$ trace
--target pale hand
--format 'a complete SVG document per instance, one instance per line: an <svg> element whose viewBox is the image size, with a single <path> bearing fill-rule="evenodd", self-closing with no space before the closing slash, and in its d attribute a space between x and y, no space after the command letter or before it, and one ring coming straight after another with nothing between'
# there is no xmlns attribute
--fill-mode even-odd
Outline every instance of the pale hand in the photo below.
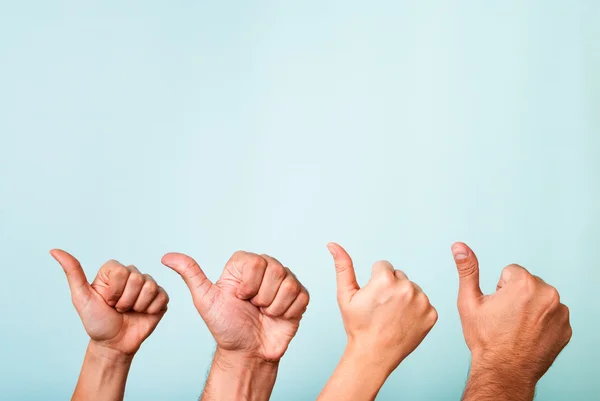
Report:
<svg viewBox="0 0 600 401"><path fill-rule="evenodd" d="M195 306L217 342L218 348L228 351L238 351L251 358L256 357L269 362L278 362L287 349L290 342L298 330L300 321L309 301L309 294L292 272L275 259L269 256L237 251L226 264L221 276L214 284L209 280L195 260L185 254L171 253L164 256L161 262L175 271L183 278L191 293Z"/></svg>
<svg viewBox="0 0 600 401"><path fill-rule="evenodd" d="M142 343L154 330L166 311L169 299L167 293L148 275L143 275L133 266L125 266L114 260L110 260L102 266L93 282L89 284L79 261L67 252L56 249L50 253L62 267L67 277L71 293L72 302L80 317L84 327L92 342L100 346L131 356L138 350Z"/></svg>
<svg viewBox="0 0 600 401"><path fill-rule="evenodd" d="M437 321L437 312L419 286L409 280L402 271L396 270L388 261L381 261L374 264L370 281L361 289L357 283L352 260L346 251L339 244L329 243L328 248L334 258L337 281L337 298L348 339L347 353L367 353L377 360L377 364L384 367L387 374L391 373L423 340Z"/></svg>

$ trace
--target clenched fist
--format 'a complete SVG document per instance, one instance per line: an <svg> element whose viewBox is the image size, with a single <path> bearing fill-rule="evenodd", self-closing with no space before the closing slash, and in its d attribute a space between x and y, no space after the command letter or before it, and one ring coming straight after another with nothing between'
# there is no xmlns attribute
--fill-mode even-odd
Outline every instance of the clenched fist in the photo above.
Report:
<svg viewBox="0 0 600 401"><path fill-rule="evenodd" d="M96 345L116 351L125 355L132 356L138 350L142 343L154 330L166 311L169 299L167 293L148 275L141 274L135 266L125 266L114 260L109 261L102 266L93 282L89 284L78 260L63 250L54 249L50 253L62 267L67 277L71 293L72 301L91 340Z"/></svg>
<svg viewBox="0 0 600 401"><path fill-rule="evenodd" d="M176 253L171 253L164 256L161 262L181 275L189 288L195 306L217 342L218 351L235 352L265 361L276 362L283 356L290 342L297 332L301 318L307 307L309 300L309 293L289 269L270 256L237 251L226 264L221 276L214 284L208 279L198 264L191 257Z"/></svg>
<svg viewBox="0 0 600 401"><path fill-rule="evenodd" d="M560 300L559 294L556 289L522 267L514 264L504 267L495 293L488 295L482 293L479 286L479 266L477 258L471 249L463 243L456 243L451 247L459 275L459 284L458 307L466 342L472 353L472 362L471 375L475 383L478 376L494 374L495 378L489 380L503 383L502 389L491 398L501 400L503 395L512 400L532 400L536 383L549 368L555 359L571 338L572 330L569 321L569 310ZM474 384L467 387L464 399L488 399L474 392L479 391ZM512 396L508 391L511 387L516 389ZM492 386L487 384L488 391L494 391Z"/></svg>

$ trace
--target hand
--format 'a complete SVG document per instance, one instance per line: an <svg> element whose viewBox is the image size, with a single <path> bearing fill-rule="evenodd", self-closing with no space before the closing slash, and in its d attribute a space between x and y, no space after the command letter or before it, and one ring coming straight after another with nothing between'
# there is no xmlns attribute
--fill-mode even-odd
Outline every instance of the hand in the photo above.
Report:
<svg viewBox="0 0 600 401"><path fill-rule="evenodd" d="M94 281L90 285L78 260L64 251L56 249L50 252L65 272L71 292L72 301L92 342L96 349L112 350L124 355L133 356L143 342L154 330L166 311L169 299L167 293L148 275L142 275L135 266L125 266L111 259L101 267Z"/></svg>
<svg viewBox="0 0 600 401"><path fill-rule="evenodd" d="M495 293L484 296L479 287L479 266L476 256L470 248L463 243L456 243L451 247L459 275L458 308L467 345L472 353L473 359L472 370L480 367L499 371L507 376L517 376L523 386L534 385L549 368L555 359L571 338L572 331L569 321L569 310L560 300L558 291L538 277L531 274L523 267L513 264L504 268Z"/></svg>
<svg viewBox="0 0 600 401"><path fill-rule="evenodd" d="M356 279L352 260L346 251L339 245L332 243L327 246L334 259L337 281L337 298L348 339L348 353L358 353L365 352L377 361L378 366L384 366L388 375L419 345L437 321L437 312L419 286L409 280L402 271L395 269L388 261L380 261L373 265L371 279L365 287L360 289Z"/></svg>
<svg viewBox="0 0 600 401"><path fill-rule="evenodd" d="M219 280L213 284L206 276L198 264L191 257L176 253L165 254L161 262L174 270L183 278L190 290L194 304L217 342L218 349L227 352L231 351L270 362L277 362L283 356L290 342L298 330L300 321L309 301L309 294L292 272L275 259L269 256L238 251L228 261Z"/></svg>

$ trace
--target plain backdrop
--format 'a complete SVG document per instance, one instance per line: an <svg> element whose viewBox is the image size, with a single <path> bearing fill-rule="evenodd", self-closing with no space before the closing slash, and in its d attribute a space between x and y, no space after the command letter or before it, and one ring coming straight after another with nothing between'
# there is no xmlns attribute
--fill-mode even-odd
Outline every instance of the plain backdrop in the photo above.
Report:
<svg viewBox="0 0 600 401"><path fill-rule="evenodd" d="M335 300L334 270L325 243L337 240L355 259L360 283L367 282L373 261L388 259L424 289L439 312L439 321L425 341L391 376L380 393L379 400L458 400L465 383L470 355L464 343L456 307L457 278L449 247L457 239L470 243L480 258L482 289L493 292L502 267L517 262L557 287L572 313L573 339L538 386L539 400L598 400L598 372L600 217L600 3L596 1L219 1L4 1L0 3L0 304L0 398L4 400L67 400L74 386L88 339L71 304L65 276L47 251L58 246L79 257L91 281L100 265L112 257L153 275L171 294L170 310L134 360L125 397L129 400L194 400L200 395L215 346L180 277L159 263L164 252L181 251L194 256L213 280L236 249L272 254L292 268L313 296L300 329L282 363L272 400L314 400L344 350L345 335Z"/></svg>

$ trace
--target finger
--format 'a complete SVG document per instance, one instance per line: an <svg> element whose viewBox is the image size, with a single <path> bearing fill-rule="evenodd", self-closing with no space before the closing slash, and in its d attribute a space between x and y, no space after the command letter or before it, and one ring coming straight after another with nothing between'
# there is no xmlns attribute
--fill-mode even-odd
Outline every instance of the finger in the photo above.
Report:
<svg viewBox="0 0 600 401"><path fill-rule="evenodd" d="M458 272L459 278L459 299L465 299L463 300L480 298L483 296L479 284L479 268L478 261L473 251L465 244L461 242L457 242L452 245L452 251Z"/></svg>
<svg viewBox="0 0 600 401"><path fill-rule="evenodd" d="M503 269L503 270L496 287L496 291L498 291L504 287L509 281L512 275L513 278L514 279L524 277L523 272L525 270L525 275L530 274L527 270L519 265L515 264L511 264ZM533 277L541 284L546 285L545 281L539 277L534 275ZM513 276L514 271L515 276Z"/></svg>
<svg viewBox="0 0 600 401"><path fill-rule="evenodd" d="M50 251L51 256L60 264L67 278L68 284L73 298L78 299L84 297L90 296L91 292L91 289L84 272L78 260L67 252L59 249L54 249Z"/></svg>
<svg viewBox="0 0 600 401"><path fill-rule="evenodd" d="M516 282L525 278L526 277L531 275L525 268L516 264L512 264L505 267L502 271L501 276L498 282L497 286L497 290L504 288L508 283L512 282ZM538 276L537 281L544 283Z"/></svg>
<svg viewBox="0 0 600 401"><path fill-rule="evenodd" d="M128 270L132 271L130 272L135 272L140 273L139 269L135 266L133 265L130 265L126 266Z"/></svg>
<svg viewBox="0 0 600 401"><path fill-rule="evenodd" d="M347 303L360 288L357 282L352 260L348 253L339 245L335 243L329 243L327 246L329 251L333 257L336 271L337 295L339 302Z"/></svg>
<svg viewBox="0 0 600 401"><path fill-rule="evenodd" d="M145 280L141 273L135 269L127 268L130 272L129 276L126 283L125 287L121 296L115 305L115 309L120 312L125 312L130 310L133 308L137 301L145 281Z"/></svg>
<svg viewBox="0 0 600 401"><path fill-rule="evenodd" d="M231 262L236 264L240 264L241 276L241 282L236 290L236 295L241 299L247 300L257 295L259 290L268 264L266 259L256 254L245 252L237 252L233 255L238 259Z"/></svg>
<svg viewBox="0 0 600 401"><path fill-rule="evenodd" d="M286 277L288 270L277 260L266 255L261 255L267 262L267 266L259 289L257 295L251 299L252 304L256 306L265 308L271 305L282 283Z"/></svg>
<svg viewBox="0 0 600 401"><path fill-rule="evenodd" d="M408 279L407 275L402 271L397 269L395 271L394 269L394 274L397 279L402 280L408 280Z"/></svg>
<svg viewBox="0 0 600 401"><path fill-rule="evenodd" d="M557 312L564 322L569 323L570 317L570 311L568 307L564 304L560 303L558 307L558 311Z"/></svg>
<svg viewBox="0 0 600 401"><path fill-rule="evenodd" d="M154 300L158 296L160 288L154 279L149 275L145 274L143 277L144 279L143 286L137 298L134 303L133 310L137 312L144 312Z"/></svg>
<svg viewBox="0 0 600 401"><path fill-rule="evenodd" d="M291 305L283 315L283 319L294 320L299 320L305 312L310 301L310 297L308 292L305 287L302 287L301 291Z"/></svg>
<svg viewBox="0 0 600 401"><path fill-rule="evenodd" d="M419 292L424 293L424 292L421 287L417 284L413 282L411 282L411 283L418 293Z"/></svg>
<svg viewBox="0 0 600 401"><path fill-rule="evenodd" d="M116 260L108 260L100 269L92 284L92 286L103 298L108 305L114 307L123 294L131 271Z"/></svg>
<svg viewBox="0 0 600 401"><path fill-rule="evenodd" d="M299 294L302 289L302 285L300 283L290 270L286 268L288 274L281 284L273 302L268 307L263 309L264 313L269 316L276 317L280 316L288 310Z"/></svg>
<svg viewBox="0 0 600 401"><path fill-rule="evenodd" d="M169 253L164 255L161 261L164 265L170 268L179 274L183 278L191 293L195 304L202 315L210 306L211 302L210 297L206 300L205 296L218 291L218 290L206 276L200 267L194 259L186 255L179 253Z"/></svg>
<svg viewBox="0 0 600 401"><path fill-rule="evenodd" d="M169 297L166 291L161 287L159 287L159 291L157 296L154 299L149 305L144 312L148 314L156 314L166 310L169 301Z"/></svg>
<svg viewBox="0 0 600 401"><path fill-rule="evenodd" d="M372 272L370 281L377 281L381 280L385 282L391 282L395 277L394 268L392 264L387 261L383 260L377 262L373 264L372 268Z"/></svg>

